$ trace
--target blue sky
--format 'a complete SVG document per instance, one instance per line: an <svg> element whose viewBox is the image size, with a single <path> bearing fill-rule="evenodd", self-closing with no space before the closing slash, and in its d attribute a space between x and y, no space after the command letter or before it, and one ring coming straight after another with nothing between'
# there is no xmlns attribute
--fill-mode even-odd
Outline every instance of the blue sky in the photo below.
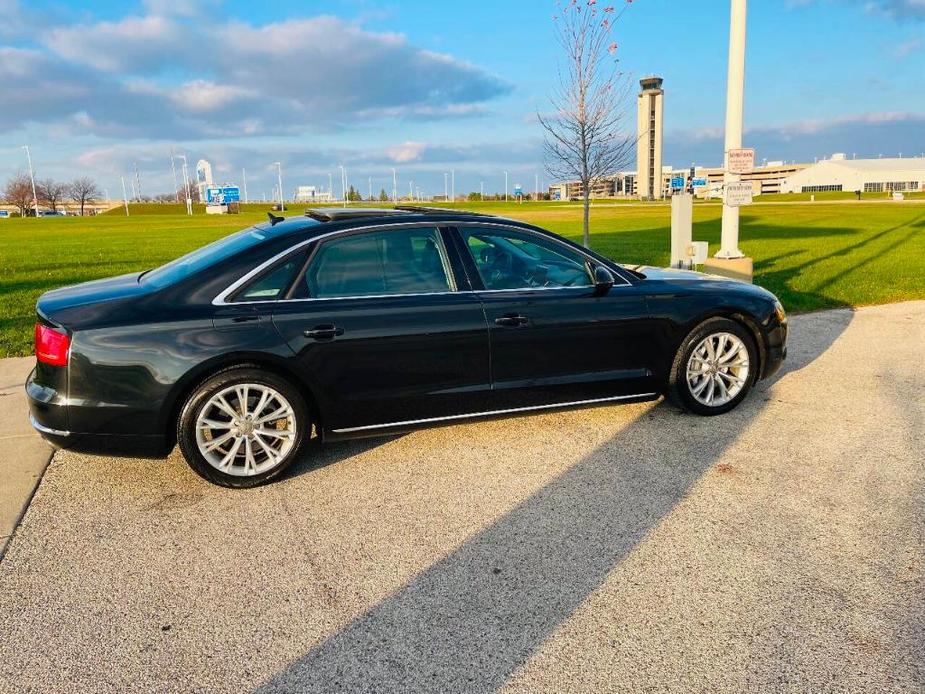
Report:
<svg viewBox="0 0 925 694"><path fill-rule="evenodd" d="M443 171L456 170L457 191L503 188L503 172L532 190L536 173L546 182L536 111L547 109L558 53L552 34L554 2L467 2L330 0L326 2L210 0L148 0L144 2L56 2L0 0L0 180L26 166L20 145L30 143L38 177L90 174L112 193L136 162L146 194L170 190L169 148L212 160L218 179L240 183L240 167L247 167L250 196L270 193L275 178L270 163L282 160L287 190L298 184L327 185L329 171L338 182L338 165L345 164L351 181L365 193L370 175L375 189L391 187L391 167L397 167L403 193L411 180L426 193L443 192ZM925 151L925 0L752 0L749 9L745 144L756 147L758 159L812 160L839 150L860 156L914 155ZM633 79L655 73L665 78L665 162L679 166L721 161L728 17L728 1L634 0L622 16L615 33L621 68Z"/></svg>

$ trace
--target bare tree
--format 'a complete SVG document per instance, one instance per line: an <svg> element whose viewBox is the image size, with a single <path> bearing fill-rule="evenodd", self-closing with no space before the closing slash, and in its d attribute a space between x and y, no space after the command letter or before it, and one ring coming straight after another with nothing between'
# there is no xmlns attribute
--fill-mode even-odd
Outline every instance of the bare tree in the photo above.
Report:
<svg viewBox="0 0 925 694"><path fill-rule="evenodd" d="M629 163L636 138L625 129L630 82L627 76L619 70L614 56L618 46L612 39L613 28L630 0L626 0L619 11L612 6L599 7L596 0L574 0L558 4L555 17L557 41L564 52L564 58L558 69L558 83L551 97L552 112L547 115L538 113L538 119L545 132L545 155L547 172L556 179L580 180L583 196L583 244L590 247L589 215L591 189L595 182L618 171Z"/></svg>
<svg viewBox="0 0 925 694"><path fill-rule="evenodd" d="M17 173L7 182L2 193L3 200L9 204L16 206L19 210L21 216L25 217L28 209L32 207L33 203L33 195L29 176L23 173Z"/></svg>
<svg viewBox="0 0 925 694"><path fill-rule="evenodd" d="M80 177L71 182L69 189L70 198L80 206L80 215L84 217L85 206L90 203L101 197L101 192L94 180L88 177Z"/></svg>
<svg viewBox="0 0 925 694"><path fill-rule="evenodd" d="M52 211L56 211L59 204L70 195L70 186L65 183L56 181L50 178L47 178L36 183L37 189L37 195L39 199L50 207Z"/></svg>

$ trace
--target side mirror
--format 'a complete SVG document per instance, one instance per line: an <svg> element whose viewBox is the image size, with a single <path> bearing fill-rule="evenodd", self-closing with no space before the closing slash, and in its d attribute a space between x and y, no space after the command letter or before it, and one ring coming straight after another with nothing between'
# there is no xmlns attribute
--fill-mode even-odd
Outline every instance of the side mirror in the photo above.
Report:
<svg viewBox="0 0 925 694"><path fill-rule="evenodd" d="M593 274L595 288L594 295L599 296L607 294L614 284L615 280L613 274L605 267L601 265L597 265L594 269Z"/></svg>

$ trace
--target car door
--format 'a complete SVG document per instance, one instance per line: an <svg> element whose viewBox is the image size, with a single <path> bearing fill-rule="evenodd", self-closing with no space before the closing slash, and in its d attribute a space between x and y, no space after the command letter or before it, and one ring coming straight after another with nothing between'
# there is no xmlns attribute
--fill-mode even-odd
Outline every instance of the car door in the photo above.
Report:
<svg viewBox="0 0 925 694"><path fill-rule="evenodd" d="M593 283L593 266L599 262L549 235L500 225L458 225L456 242L483 307L490 335L493 408L527 407L647 394L655 391L651 367L653 339L652 326L644 296L633 283L614 271L615 284L608 292L598 296Z"/></svg>
<svg viewBox="0 0 925 694"><path fill-rule="evenodd" d="M478 298L457 283L443 233L435 225L396 225L334 234L318 242L288 299L274 303L272 321L293 351L311 383L328 431L346 433L461 414L483 409L490 387L488 331Z"/></svg>

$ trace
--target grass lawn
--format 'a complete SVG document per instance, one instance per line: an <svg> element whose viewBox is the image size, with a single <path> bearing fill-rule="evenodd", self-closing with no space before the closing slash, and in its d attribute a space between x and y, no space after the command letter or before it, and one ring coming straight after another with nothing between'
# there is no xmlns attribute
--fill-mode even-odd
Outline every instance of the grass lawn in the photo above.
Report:
<svg viewBox="0 0 925 694"><path fill-rule="evenodd" d="M802 205L765 204L761 202L743 210L741 226L741 249L755 260L755 282L776 293L789 311L804 311L828 307L871 304L925 298L925 204L819 202ZM179 213L179 206L136 206L129 218L115 211L93 218L17 219L0 220L0 357L31 354L35 301L42 292L56 287L153 267L217 238L265 218L268 205L251 205L239 216L205 216L200 208L192 218ZM592 209L592 248L621 262L660 265L668 264L670 209L666 204L599 204ZM460 203L459 208L482 210L535 223L574 239L580 239L580 205L576 203L485 203ZM719 247L721 205L705 203L694 206L694 239L709 241L712 255ZM301 204L286 214L301 214Z"/></svg>

